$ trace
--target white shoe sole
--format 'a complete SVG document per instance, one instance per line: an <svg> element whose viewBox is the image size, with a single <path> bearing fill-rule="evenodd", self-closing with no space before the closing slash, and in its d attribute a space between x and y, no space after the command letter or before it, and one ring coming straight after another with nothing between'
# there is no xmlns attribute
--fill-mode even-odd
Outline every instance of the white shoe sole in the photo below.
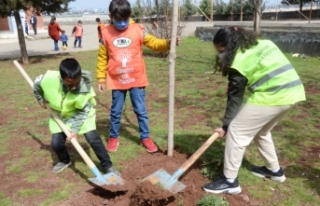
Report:
<svg viewBox="0 0 320 206"><path fill-rule="evenodd" d="M110 152L116 152L120 143L118 142L115 150L110 151L110 149L109 151L107 146L107 151Z"/></svg>
<svg viewBox="0 0 320 206"><path fill-rule="evenodd" d="M223 193L232 194L237 194L241 193L242 190L240 186L233 188L229 188L222 190L211 190L204 188L203 189L207 192L217 194Z"/></svg>
<svg viewBox="0 0 320 206"><path fill-rule="evenodd" d="M62 172L65 168L69 167L72 163L71 161L67 164L65 165L67 166L62 167L60 170L56 171L51 171L56 174Z"/></svg>
<svg viewBox="0 0 320 206"><path fill-rule="evenodd" d="M266 176L258 173L252 172L255 176L257 176L261 178L269 178L274 181L277 182L281 183L285 181L286 179L285 175L279 176L281 177L273 176Z"/></svg>

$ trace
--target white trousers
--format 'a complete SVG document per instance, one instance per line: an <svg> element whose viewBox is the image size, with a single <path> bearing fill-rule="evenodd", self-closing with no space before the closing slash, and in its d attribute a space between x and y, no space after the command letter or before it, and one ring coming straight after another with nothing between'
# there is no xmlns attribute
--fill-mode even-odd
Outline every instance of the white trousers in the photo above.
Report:
<svg viewBox="0 0 320 206"><path fill-rule="evenodd" d="M279 168L278 158L276 154L271 132L273 128L284 116L293 105L279 106L262 106L245 104L234 119L230 123L226 137L226 141L224 161L224 175L228 178L236 178L238 174L238 171L241 165L245 150L253 139L262 158L266 166L269 170L273 170Z"/></svg>

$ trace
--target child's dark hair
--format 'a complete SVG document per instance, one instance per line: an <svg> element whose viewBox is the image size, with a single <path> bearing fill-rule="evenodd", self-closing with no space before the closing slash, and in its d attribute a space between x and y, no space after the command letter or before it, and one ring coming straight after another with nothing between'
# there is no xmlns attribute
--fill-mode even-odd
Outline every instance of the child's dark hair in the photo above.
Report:
<svg viewBox="0 0 320 206"><path fill-rule="evenodd" d="M73 79L77 79L81 77L81 69L80 65L77 60L76 60L73 58L67 58L63 60L62 61L60 64L60 68L59 66L60 71L60 75L62 79L69 78Z"/></svg>
<svg viewBox="0 0 320 206"><path fill-rule="evenodd" d="M214 67L216 72L217 71L222 71L222 76L226 76L228 75L230 66L231 66L235 56L239 48L240 49L242 53L243 52L253 46L258 44L257 39L260 36L256 33L252 31L246 31L245 29L237 27L226 27L224 28L220 28L215 35L213 39L213 44L217 46L225 47L225 55L221 60L218 55L216 58L216 62Z"/></svg>
<svg viewBox="0 0 320 206"><path fill-rule="evenodd" d="M100 23L101 19L100 21L100 18L96 18L96 22Z"/></svg>
<svg viewBox="0 0 320 206"><path fill-rule="evenodd" d="M130 3L126 0L112 0L109 6L109 12L111 17L117 19L128 19L131 15L131 7Z"/></svg>

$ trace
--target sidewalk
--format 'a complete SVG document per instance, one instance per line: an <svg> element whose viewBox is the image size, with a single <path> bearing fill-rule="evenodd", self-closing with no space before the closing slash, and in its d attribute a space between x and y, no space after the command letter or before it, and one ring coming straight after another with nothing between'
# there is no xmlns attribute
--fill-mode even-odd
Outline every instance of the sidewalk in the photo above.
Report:
<svg viewBox="0 0 320 206"><path fill-rule="evenodd" d="M27 51L29 56L35 56L51 54L63 53L78 52L90 50L98 50L99 44L98 42L97 29L96 25L83 25L84 33L82 40L82 48L73 48L74 38L71 34L74 25L64 25L60 27L67 33L69 39L68 43L68 47L66 50L62 50L62 44L60 40L59 43L60 51L54 51L54 44L52 39L48 35L47 31L43 32L39 32L35 37L32 30L30 33L31 34L29 38L25 40L26 42ZM0 39L0 59L15 59L21 57L20 48L19 43L17 38L12 39Z"/></svg>

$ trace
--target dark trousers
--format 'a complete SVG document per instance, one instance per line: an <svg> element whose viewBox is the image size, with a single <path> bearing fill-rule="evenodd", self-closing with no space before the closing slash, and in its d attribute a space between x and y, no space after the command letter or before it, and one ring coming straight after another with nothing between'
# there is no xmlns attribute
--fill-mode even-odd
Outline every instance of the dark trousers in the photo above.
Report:
<svg viewBox="0 0 320 206"><path fill-rule="evenodd" d="M32 24L32 27L34 31L34 35L37 35L37 24Z"/></svg>
<svg viewBox="0 0 320 206"><path fill-rule="evenodd" d="M102 167L105 171L111 167L112 165L109 154L108 154L102 141L96 130L92 130L84 134L85 137L87 141L90 145L94 151L99 160ZM59 160L59 162L68 163L70 162L70 157L68 153L65 145L66 141L66 135L62 132L60 133L56 133L52 134L52 138L51 145L53 149L57 155Z"/></svg>
<svg viewBox="0 0 320 206"><path fill-rule="evenodd" d="M62 46L68 46L67 43L68 42L62 42Z"/></svg>
<svg viewBox="0 0 320 206"><path fill-rule="evenodd" d="M82 37L81 36L79 37L75 37L74 46L75 48L77 43L79 40L79 47L81 47Z"/></svg>

